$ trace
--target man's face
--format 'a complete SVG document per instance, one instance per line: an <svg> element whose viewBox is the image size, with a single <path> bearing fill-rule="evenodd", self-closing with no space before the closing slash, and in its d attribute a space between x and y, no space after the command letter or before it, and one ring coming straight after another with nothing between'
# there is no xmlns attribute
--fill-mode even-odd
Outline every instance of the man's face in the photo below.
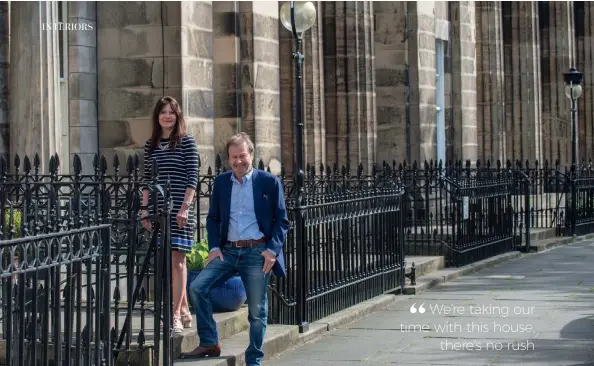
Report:
<svg viewBox="0 0 594 366"><path fill-rule="evenodd" d="M252 164L252 160L253 158L249 152L248 148L246 143L242 143L238 145L230 145L228 153L228 161L236 177L240 178L250 171Z"/></svg>

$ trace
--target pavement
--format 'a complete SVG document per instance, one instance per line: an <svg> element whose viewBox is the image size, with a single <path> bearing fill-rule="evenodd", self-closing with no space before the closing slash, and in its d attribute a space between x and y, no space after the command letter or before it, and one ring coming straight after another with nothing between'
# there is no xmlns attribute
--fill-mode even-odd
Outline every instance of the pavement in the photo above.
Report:
<svg viewBox="0 0 594 366"><path fill-rule="evenodd" d="M354 322L342 325L321 337L294 349L290 349L264 362L265 366L305 365L309 366L336 365L516 365L548 365L553 366L594 365L594 240L585 240L533 254L529 254L439 285L415 295L406 295L375 312Z"/></svg>

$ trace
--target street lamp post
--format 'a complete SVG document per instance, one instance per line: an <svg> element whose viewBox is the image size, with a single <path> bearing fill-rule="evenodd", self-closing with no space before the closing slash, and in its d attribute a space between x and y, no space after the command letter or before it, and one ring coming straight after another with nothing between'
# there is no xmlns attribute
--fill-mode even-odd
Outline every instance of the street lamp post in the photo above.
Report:
<svg viewBox="0 0 594 366"><path fill-rule="evenodd" d="M571 101L571 112L572 134L572 166L576 167L578 158L577 149L577 120L576 116L577 112L577 99L579 99L582 93L582 88L581 83L583 79L583 73L577 71L577 69L572 67L567 73L564 73L564 78L566 83L565 94Z"/></svg>
<svg viewBox="0 0 594 366"><path fill-rule="evenodd" d="M295 52L293 52L293 58L295 62L296 84L296 149L297 157L296 166L297 174L295 183L297 194L295 202L295 231L297 251L297 285L296 318L300 333L306 332L309 327L307 313L307 289L308 285L307 278L308 269L307 262L307 245L303 239L305 234L302 208L304 204L303 184L304 180L303 163L303 137L302 102L302 68L304 56L301 52L302 39L303 33L314 25L316 18L316 8L312 2L292 1L283 3L280 9L280 19L283 26L291 32L296 42Z"/></svg>
<svg viewBox="0 0 594 366"><path fill-rule="evenodd" d="M582 88L581 83L583 79L583 73L579 72L573 67L566 73L564 73L564 78L566 83L565 94L571 101L571 112L572 134L572 146L571 187L572 191L571 198L571 211L568 218L572 236L576 236L577 194L577 189L575 183L577 172L577 162L578 158L577 145L577 108L576 103L582 93Z"/></svg>

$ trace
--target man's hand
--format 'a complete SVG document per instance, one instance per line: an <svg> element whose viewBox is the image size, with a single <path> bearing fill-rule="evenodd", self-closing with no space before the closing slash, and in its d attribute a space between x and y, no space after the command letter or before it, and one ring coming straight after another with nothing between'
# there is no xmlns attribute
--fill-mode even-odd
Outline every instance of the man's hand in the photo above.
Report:
<svg viewBox="0 0 594 366"><path fill-rule="evenodd" d="M184 206L182 206L179 211L176 217L176 221L180 229L184 227L187 224L188 220L188 208Z"/></svg>
<svg viewBox="0 0 594 366"><path fill-rule="evenodd" d="M263 272L267 274L272 268L276 261L276 256L273 254L267 249L265 249L262 253L261 255L264 256L265 259L263 268Z"/></svg>
<svg viewBox="0 0 594 366"><path fill-rule="evenodd" d="M212 260L213 260L218 257L222 261L223 261L223 257L222 253L220 249L216 249L214 250L213 250L209 253L204 265L205 268Z"/></svg>
<svg viewBox="0 0 594 366"><path fill-rule="evenodd" d="M147 230L147 231L152 232L152 225L151 221L147 219L143 219L142 222L143 227ZM145 210L143 210L141 214L141 217L144 218L149 216L148 212Z"/></svg>

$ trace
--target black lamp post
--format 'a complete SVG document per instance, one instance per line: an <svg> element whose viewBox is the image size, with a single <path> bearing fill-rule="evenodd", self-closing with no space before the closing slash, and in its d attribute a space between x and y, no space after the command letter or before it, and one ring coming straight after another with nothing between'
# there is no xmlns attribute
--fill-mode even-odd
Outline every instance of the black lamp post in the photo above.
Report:
<svg viewBox="0 0 594 366"><path fill-rule="evenodd" d="M572 142L572 163L571 172L572 176L571 185L571 193L570 212L568 212L567 218L570 229L573 236L576 236L577 194L577 189L575 183L575 179L577 176L577 162L578 158L577 147L577 108L576 104L577 100L582 94L582 88L581 83L583 79L583 73L577 71L577 69L572 67L567 73L564 73L564 78L566 83L565 94L571 101Z"/></svg>
<svg viewBox="0 0 594 366"><path fill-rule="evenodd" d="M314 25L316 18L316 8L312 2L290 1L283 4L280 9L280 19L282 24L287 30L291 31L296 42L295 52L293 52L293 58L295 62L296 79L296 149L297 157L296 166L297 174L296 185L297 197L295 201L295 240L297 248L297 288L296 315L300 332L308 331L307 310L307 264L307 246L303 240L305 232L302 209L304 172L303 171L303 144L302 97L302 66L304 57L301 52L302 34Z"/></svg>
<svg viewBox="0 0 594 366"><path fill-rule="evenodd" d="M582 93L582 88L581 83L583 79L583 73L579 72L573 67L566 73L564 73L564 78L566 83L565 94L571 101L571 112L572 134L572 166L576 167L578 157L577 150L577 120L576 116L577 112L577 99L579 99Z"/></svg>

